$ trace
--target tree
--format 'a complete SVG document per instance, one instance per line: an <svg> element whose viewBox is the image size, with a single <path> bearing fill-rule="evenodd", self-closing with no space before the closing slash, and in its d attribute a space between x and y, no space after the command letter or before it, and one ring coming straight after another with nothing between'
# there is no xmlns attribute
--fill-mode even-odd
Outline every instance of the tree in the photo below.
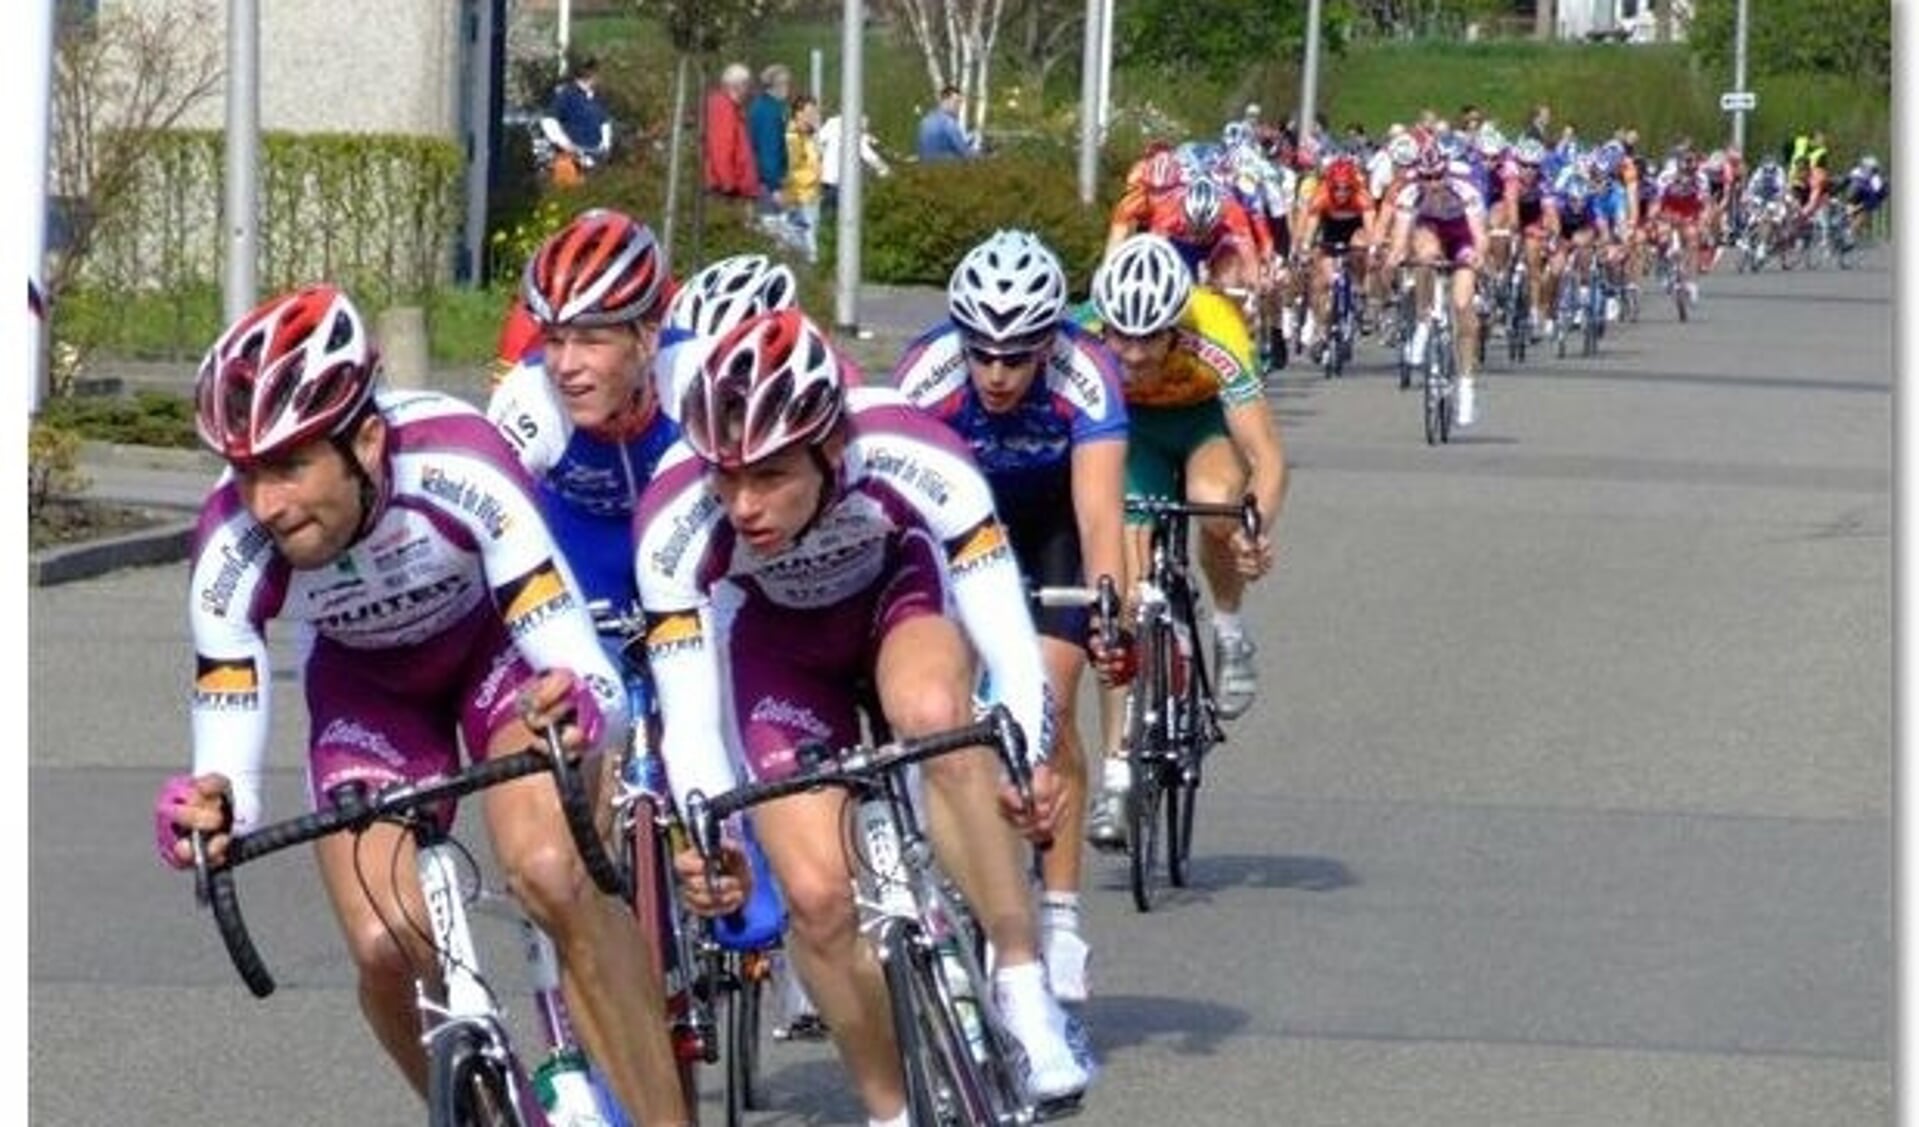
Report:
<svg viewBox="0 0 1919 1127"><path fill-rule="evenodd" d="M57 203L64 231L47 265L44 290L48 307L58 313L62 297L72 290L86 265L97 229L135 203L128 195L140 182L143 166L158 152L165 135L196 105L217 93L224 79L222 36L206 34L206 28L221 26L213 0L182 0L168 4L113 4L87 15L76 5L63 5L56 30L52 77L52 117L49 197Z"/></svg>
<svg viewBox="0 0 1919 1127"><path fill-rule="evenodd" d="M913 39L921 47L933 96L949 85L959 88L963 99L962 122L975 137L984 130L990 98L990 65L995 53L1006 0L887 0L887 7L905 19Z"/></svg>
<svg viewBox="0 0 1919 1127"><path fill-rule="evenodd" d="M1883 0L1824 0L1816 5L1787 0L1748 0L1748 68L1754 73L1815 73L1849 75L1883 84L1890 80L1892 61L1891 6ZM1696 0L1688 38L1694 52L1704 63L1723 68L1732 65L1737 0Z"/></svg>

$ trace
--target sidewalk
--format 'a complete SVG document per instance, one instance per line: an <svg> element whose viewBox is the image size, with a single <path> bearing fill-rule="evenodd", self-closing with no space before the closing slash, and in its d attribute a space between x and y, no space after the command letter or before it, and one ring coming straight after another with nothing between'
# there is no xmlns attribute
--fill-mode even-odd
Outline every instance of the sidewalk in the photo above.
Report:
<svg viewBox="0 0 1919 1127"><path fill-rule="evenodd" d="M125 567L167 564L186 559L196 512L220 474L219 460L203 452L89 443L81 451L80 468L92 484L86 493L93 499L178 514L178 519L139 533L34 553L29 560L29 584L38 586L89 578ZM907 343L946 314L946 294L936 287L863 286L858 312L862 338L843 341L847 353L861 365L868 381L882 381ZM157 390L188 395L197 370L197 362L112 361L103 363L91 374L96 378L117 379L126 391ZM483 371L445 367L432 371L428 385L483 406L486 387Z"/></svg>

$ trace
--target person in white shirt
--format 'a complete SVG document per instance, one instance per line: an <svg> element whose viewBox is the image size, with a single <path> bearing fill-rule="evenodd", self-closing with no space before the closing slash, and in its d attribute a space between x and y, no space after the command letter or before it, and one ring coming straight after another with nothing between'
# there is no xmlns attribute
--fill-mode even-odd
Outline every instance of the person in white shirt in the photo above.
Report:
<svg viewBox="0 0 1919 1127"><path fill-rule="evenodd" d="M823 186L822 213L828 216L837 210L842 158L843 116L836 113L824 121L816 134L822 157L822 180ZM869 127L868 119L862 114L860 145L860 157L866 168L876 176L885 177L890 173L890 167L878 151Z"/></svg>

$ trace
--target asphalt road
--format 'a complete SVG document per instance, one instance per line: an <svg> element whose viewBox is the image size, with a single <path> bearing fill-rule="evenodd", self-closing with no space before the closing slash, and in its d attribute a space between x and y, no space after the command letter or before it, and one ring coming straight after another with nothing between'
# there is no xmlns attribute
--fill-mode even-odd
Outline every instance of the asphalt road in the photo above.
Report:
<svg viewBox="0 0 1919 1127"><path fill-rule="evenodd" d="M1281 529L1281 570L1248 602L1263 660L1263 696L1218 757L1204 793L1193 888L1147 918L1135 914L1113 859L1093 861L1088 896L1096 991L1086 1013L1105 1068L1081 1121L1112 1124L1843 1126L1892 1120L1892 282L1888 252L1849 273L1711 277L1702 318L1682 326L1658 303L1591 362L1545 360L1485 382L1485 421L1444 449L1424 446L1414 397L1398 391L1375 345L1341 384L1292 373L1275 394L1295 475ZM340 1124L419 1122L418 1106L363 1033L340 947L304 855L271 862L241 879L250 920L282 988L263 1004L242 989L186 883L152 861L148 809L155 783L187 757L183 567L138 570L31 592L30 1102L33 1121L70 1127L131 1123ZM769 1058L775 1123L846 1122L856 1115L834 1065L817 1047L777 1046ZM294 711L283 707L272 801L283 812L299 802ZM486 936L497 978L518 982L510 934Z"/></svg>

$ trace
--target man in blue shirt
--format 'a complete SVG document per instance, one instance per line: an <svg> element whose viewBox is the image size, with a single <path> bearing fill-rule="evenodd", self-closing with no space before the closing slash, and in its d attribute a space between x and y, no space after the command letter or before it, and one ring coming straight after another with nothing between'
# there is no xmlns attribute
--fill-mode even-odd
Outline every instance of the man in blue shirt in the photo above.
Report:
<svg viewBox="0 0 1919 1127"><path fill-rule="evenodd" d="M938 104L923 117L919 125L917 148L919 160L925 162L952 159L966 159L977 155L977 146L967 135L958 117L963 104L963 95L957 87L949 85L942 90Z"/></svg>
<svg viewBox="0 0 1919 1127"><path fill-rule="evenodd" d="M589 56L577 65L571 78L556 88L553 100L541 122L542 132L554 148L552 172L555 184L565 187L580 183L585 170L604 160L610 151L611 139L610 122L604 106L597 96L597 61Z"/></svg>
<svg viewBox="0 0 1919 1127"><path fill-rule="evenodd" d="M784 209L781 194L788 174L787 135L791 74L789 68L778 63L767 66L761 73L762 90L749 106L747 117L748 134L761 187L760 202L762 213L780 214Z"/></svg>

